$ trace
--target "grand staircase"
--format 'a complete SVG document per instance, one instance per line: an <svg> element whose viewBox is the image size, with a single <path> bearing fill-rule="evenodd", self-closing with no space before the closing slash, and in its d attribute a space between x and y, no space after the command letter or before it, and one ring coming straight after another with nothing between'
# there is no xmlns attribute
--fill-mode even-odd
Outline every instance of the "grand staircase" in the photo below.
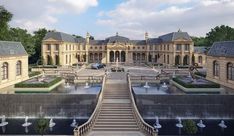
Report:
<svg viewBox="0 0 234 136"><path fill-rule="evenodd" d="M108 77L104 85L103 83L104 88L100 97L101 99L98 104L93 114L90 118L88 122L84 124L74 131L76 136L86 135L91 136L145 136L145 133L141 133L145 131L147 135L151 135L156 136L156 133L153 133L152 127L151 127L145 123L136 109L135 105L133 106L131 94L129 90L128 82L126 80L126 73L111 73Z"/></svg>

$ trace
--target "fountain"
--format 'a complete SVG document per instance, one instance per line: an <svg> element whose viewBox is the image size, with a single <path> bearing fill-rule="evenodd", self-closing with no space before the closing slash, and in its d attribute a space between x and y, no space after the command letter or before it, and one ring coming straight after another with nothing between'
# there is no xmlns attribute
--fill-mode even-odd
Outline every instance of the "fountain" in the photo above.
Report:
<svg viewBox="0 0 234 136"><path fill-rule="evenodd" d="M177 77L176 76L176 72L174 70L172 77L173 78Z"/></svg>
<svg viewBox="0 0 234 136"><path fill-rule="evenodd" d="M28 122L28 116L26 116L25 119L25 123L21 125L24 127L27 127L33 124L30 122Z"/></svg>
<svg viewBox="0 0 234 136"><path fill-rule="evenodd" d="M116 65L113 67L111 69L112 72L123 72L124 70L124 68L119 67L119 61L118 56L116 60Z"/></svg>
<svg viewBox="0 0 234 136"><path fill-rule="evenodd" d="M75 118L74 118L70 126L75 128L76 127L78 126L78 123L77 123Z"/></svg>
<svg viewBox="0 0 234 136"><path fill-rule="evenodd" d="M65 84L65 88L70 88L71 87L69 83L67 81Z"/></svg>
<svg viewBox="0 0 234 136"><path fill-rule="evenodd" d="M155 118L154 128L155 128L157 132L158 130L158 129L162 128L161 124L159 124L159 120L157 116Z"/></svg>
<svg viewBox="0 0 234 136"><path fill-rule="evenodd" d="M144 84L143 88L144 86L146 93L147 91L150 87L148 84L148 82L145 82L145 86Z"/></svg>
<svg viewBox="0 0 234 136"><path fill-rule="evenodd" d="M200 128L205 128L206 126L201 119L198 124L197 122L197 126Z"/></svg>
<svg viewBox="0 0 234 136"><path fill-rule="evenodd" d="M167 90L168 88L167 84L164 82L161 87L163 90Z"/></svg>
<svg viewBox="0 0 234 136"><path fill-rule="evenodd" d="M49 122L49 125L50 131L53 131L53 127L57 124L54 122L53 123L53 118L51 118Z"/></svg>
<svg viewBox="0 0 234 136"><path fill-rule="evenodd" d="M223 129L227 128L227 124L226 126L224 120L221 120L221 121L218 125Z"/></svg>
<svg viewBox="0 0 234 136"><path fill-rule="evenodd" d="M88 83L89 82L86 82L84 88L86 89L90 88L90 87Z"/></svg>
<svg viewBox="0 0 234 136"><path fill-rule="evenodd" d="M63 109L64 108L61 108L58 114L58 115L63 116L65 115L65 113Z"/></svg>
<svg viewBox="0 0 234 136"><path fill-rule="evenodd" d="M177 122L176 127L181 128L183 128L183 124L182 123L181 118L178 118L178 124Z"/></svg>
<svg viewBox="0 0 234 136"><path fill-rule="evenodd" d="M41 105L39 108L39 113L38 113L40 117L42 117L44 113Z"/></svg>
<svg viewBox="0 0 234 136"><path fill-rule="evenodd" d="M3 115L1 120L0 127L4 127L4 126L8 125L8 122L6 122L6 118L5 115Z"/></svg>

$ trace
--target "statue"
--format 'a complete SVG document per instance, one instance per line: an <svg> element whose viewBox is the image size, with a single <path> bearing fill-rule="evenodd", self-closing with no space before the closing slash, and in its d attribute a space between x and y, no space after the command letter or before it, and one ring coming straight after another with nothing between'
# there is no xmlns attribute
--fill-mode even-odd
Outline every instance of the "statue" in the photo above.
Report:
<svg viewBox="0 0 234 136"><path fill-rule="evenodd" d="M194 81L196 79L195 75L195 71L198 72L197 67L198 69L198 63L195 63L189 67L189 77Z"/></svg>

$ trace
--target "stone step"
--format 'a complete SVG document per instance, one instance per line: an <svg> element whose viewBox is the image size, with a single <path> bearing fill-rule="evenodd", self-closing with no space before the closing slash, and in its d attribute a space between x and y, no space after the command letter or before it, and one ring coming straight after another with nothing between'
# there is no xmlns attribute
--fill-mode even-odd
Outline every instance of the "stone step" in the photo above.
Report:
<svg viewBox="0 0 234 136"><path fill-rule="evenodd" d="M100 113L99 116L133 116L133 114L131 113L123 113L119 114L111 113Z"/></svg>
<svg viewBox="0 0 234 136"><path fill-rule="evenodd" d="M139 131L139 128L97 128L95 127L91 130L96 131Z"/></svg>
<svg viewBox="0 0 234 136"><path fill-rule="evenodd" d="M136 124L110 124L104 125L106 124L102 124L98 125L100 124L96 124L95 123L94 128L138 128Z"/></svg>
<svg viewBox="0 0 234 136"><path fill-rule="evenodd" d="M103 118L105 119L98 119L95 121L100 122L135 122L135 119L133 118L129 119L131 118L127 119L122 119L118 118L120 119L110 118L112 119L108 118L109 119Z"/></svg>
<svg viewBox="0 0 234 136"><path fill-rule="evenodd" d="M99 111L132 111L132 109L128 109L127 107L127 109L117 108L103 108Z"/></svg>
<svg viewBox="0 0 234 136"><path fill-rule="evenodd" d="M135 117L131 116L98 116L98 119L133 119Z"/></svg>

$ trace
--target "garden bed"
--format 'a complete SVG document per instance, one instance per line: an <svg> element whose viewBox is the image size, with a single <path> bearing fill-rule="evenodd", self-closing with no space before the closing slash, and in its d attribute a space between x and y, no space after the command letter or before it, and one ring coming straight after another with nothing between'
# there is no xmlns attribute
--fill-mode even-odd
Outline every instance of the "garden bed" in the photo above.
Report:
<svg viewBox="0 0 234 136"><path fill-rule="evenodd" d="M187 77L179 77L181 76L174 78L173 77L172 82L174 85L182 90L187 93L221 93L219 92L223 90L223 88L220 88L220 85L216 83L209 81L203 78L197 78L196 81L190 81L185 78Z"/></svg>
<svg viewBox="0 0 234 136"><path fill-rule="evenodd" d="M57 87L59 85L63 83L65 81L60 77L46 77L41 81L40 81L37 79L42 77L37 77L21 82L17 84L15 84L15 93L42 93L49 92L53 89Z"/></svg>

